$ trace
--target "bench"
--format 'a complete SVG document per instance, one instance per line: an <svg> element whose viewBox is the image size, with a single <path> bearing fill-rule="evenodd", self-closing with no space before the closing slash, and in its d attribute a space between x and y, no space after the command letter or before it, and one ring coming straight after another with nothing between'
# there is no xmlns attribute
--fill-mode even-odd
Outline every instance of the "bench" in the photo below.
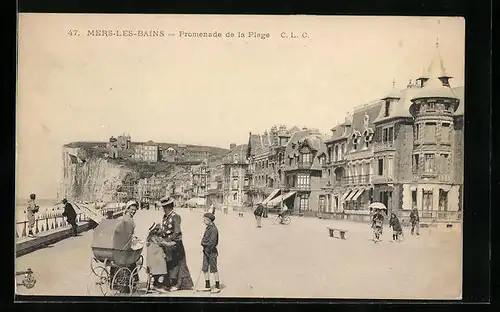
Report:
<svg viewBox="0 0 500 312"><path fill-rule="evenodd" d="M335 228L329 227L327 227L327 228L329 232L329 236L332 237L339 238L344 240L346 239L345 234L349 231L342 229ZM335 232L339 232L340 236L341 237L335 237L334 234Z"/></svg>

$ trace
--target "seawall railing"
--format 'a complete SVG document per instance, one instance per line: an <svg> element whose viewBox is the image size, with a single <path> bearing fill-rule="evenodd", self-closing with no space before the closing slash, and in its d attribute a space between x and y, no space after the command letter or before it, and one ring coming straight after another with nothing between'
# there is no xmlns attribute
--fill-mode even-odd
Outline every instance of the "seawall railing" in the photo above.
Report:
<svg viewBox="0 0 500 312"><path fill-rule="evenodd" d="M68 226L69 225L66 220L66 217L62 216L62 211L57 212L49 212L40 214L35 217L35 223L33 229L33 234L37 235L36 234ZM27 237L29 232L28 225L28 219L23 221L16 221L16 239L20 238ZM99 211L103 217L106 217L109 211L113 212L113 217L115 218L119 217L123 214L123 210L117 206L113 208L104 208ZM84 212L77 213L76 222L78 223L85 222L89 222L91 218L88 218Z"/></svg>

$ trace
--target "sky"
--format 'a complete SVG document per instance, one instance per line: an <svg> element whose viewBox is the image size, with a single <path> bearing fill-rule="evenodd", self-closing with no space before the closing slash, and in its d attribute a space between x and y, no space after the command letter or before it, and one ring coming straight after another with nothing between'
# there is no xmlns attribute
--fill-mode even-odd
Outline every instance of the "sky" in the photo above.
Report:
<svg viewBox="0 0 500 312"><path fill-rule="evenodd" d="M453 87L464 85L465 21L461 18L403 17L249 16L110 15L20 14L18 46L17 149L17 197L25 197L33 191L43 198L54 198L60 182L63 144L74 141L106 141L110 136L128 132L134 141L148 141L199 144L228 148L230 143L247 144L249 132L261 133L275 124L316 128L326 133L357 106L379 99L390 91L394 80L396 88L405 88L409 79L416 79L429 64L435 52L436 39L448 73L455 78L450 81ZM107 37L87 36L88 30L164 31L165 37ZM220 32L223 38L200 38L178 37L179 32ZM248 38L248 32L270 35L268 39ZM234 33L236 37L226 38L228 32ZM291 31L299 38L290 39ZM245 38L238 37L238 32L245 33ZM81 36L72 36L75 29ZM283 32L290 38L280 38Z"/></svg>

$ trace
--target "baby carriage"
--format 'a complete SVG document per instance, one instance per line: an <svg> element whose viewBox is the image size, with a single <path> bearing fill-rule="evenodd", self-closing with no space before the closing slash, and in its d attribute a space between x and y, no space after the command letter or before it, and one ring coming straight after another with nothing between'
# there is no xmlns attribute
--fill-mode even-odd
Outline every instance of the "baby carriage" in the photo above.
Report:
<svg viewBox="0 0 500 312"><path fill-rule="evenodd" d="M105 296L112 295L136 295L140 293L147 293L150 285L150 276L143 264L144 260L142 253L144 245L133 236L133 225L127 221L122 219L104 219L94 230L94 235L92 245L91 271L89 275L89 281L87 285L89 295L97 295L98 292ZM141 278L146 281L141 283Z"/></svg>

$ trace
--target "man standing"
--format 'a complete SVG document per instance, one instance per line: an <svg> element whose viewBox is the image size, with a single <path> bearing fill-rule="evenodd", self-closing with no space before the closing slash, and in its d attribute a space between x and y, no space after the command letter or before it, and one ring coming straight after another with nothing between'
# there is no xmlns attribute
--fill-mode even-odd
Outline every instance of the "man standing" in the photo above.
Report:
<svg viewBox="0 0 500 312"><path fill-rule="evenodd" d="M413 208L412 212L410 213L411 231L411 235L413 235L416 229L416 235L420 235L419 232L419 217L417 208Z"/></svg>
<svg viewBox="0 0 500 312"><path fill-rule="evenodd" d="M33 229L35 224L35 213L37 213L39 209L39 206L35 203L36 195L34 194L30 194L30 199L28 203L27 212L28 228L29 232L28 233L28 237L35 237L33 233Z"/></svg>
<svg viewBox="0 0 500 312"><path fill-rule="evenodd" d="M257 223L257 228L261 228L261 222L262 216L264 212L264 208L262 204L260 203L259 203L254 211L254 215Z"/></svg>
<svg viewBox="0 0 500 312"><path fill-rule="evenodd" d="M171 254L167 256L167 268L171 286L170 291L174 291L186 289L191 289L194 285L187 265L185 249L182 238L181 223L181 217L174 212L174 202L171 198L165 197L160 200L164 211L164 215L162 221L162 227L164 230L163 236L168 242L172 242L174 243L170 250L165 252Z"/></svg>
<svg viewBox="0 0 500 312"><path fill-rule="evenodd" d="M67 222L72 226L72 230L73 236L77 236L77 228L76 217L77 215L72 205L68 202L66 198L64 198L62 202L64 205L64 211L62 215L66 217Z"/></svg>

